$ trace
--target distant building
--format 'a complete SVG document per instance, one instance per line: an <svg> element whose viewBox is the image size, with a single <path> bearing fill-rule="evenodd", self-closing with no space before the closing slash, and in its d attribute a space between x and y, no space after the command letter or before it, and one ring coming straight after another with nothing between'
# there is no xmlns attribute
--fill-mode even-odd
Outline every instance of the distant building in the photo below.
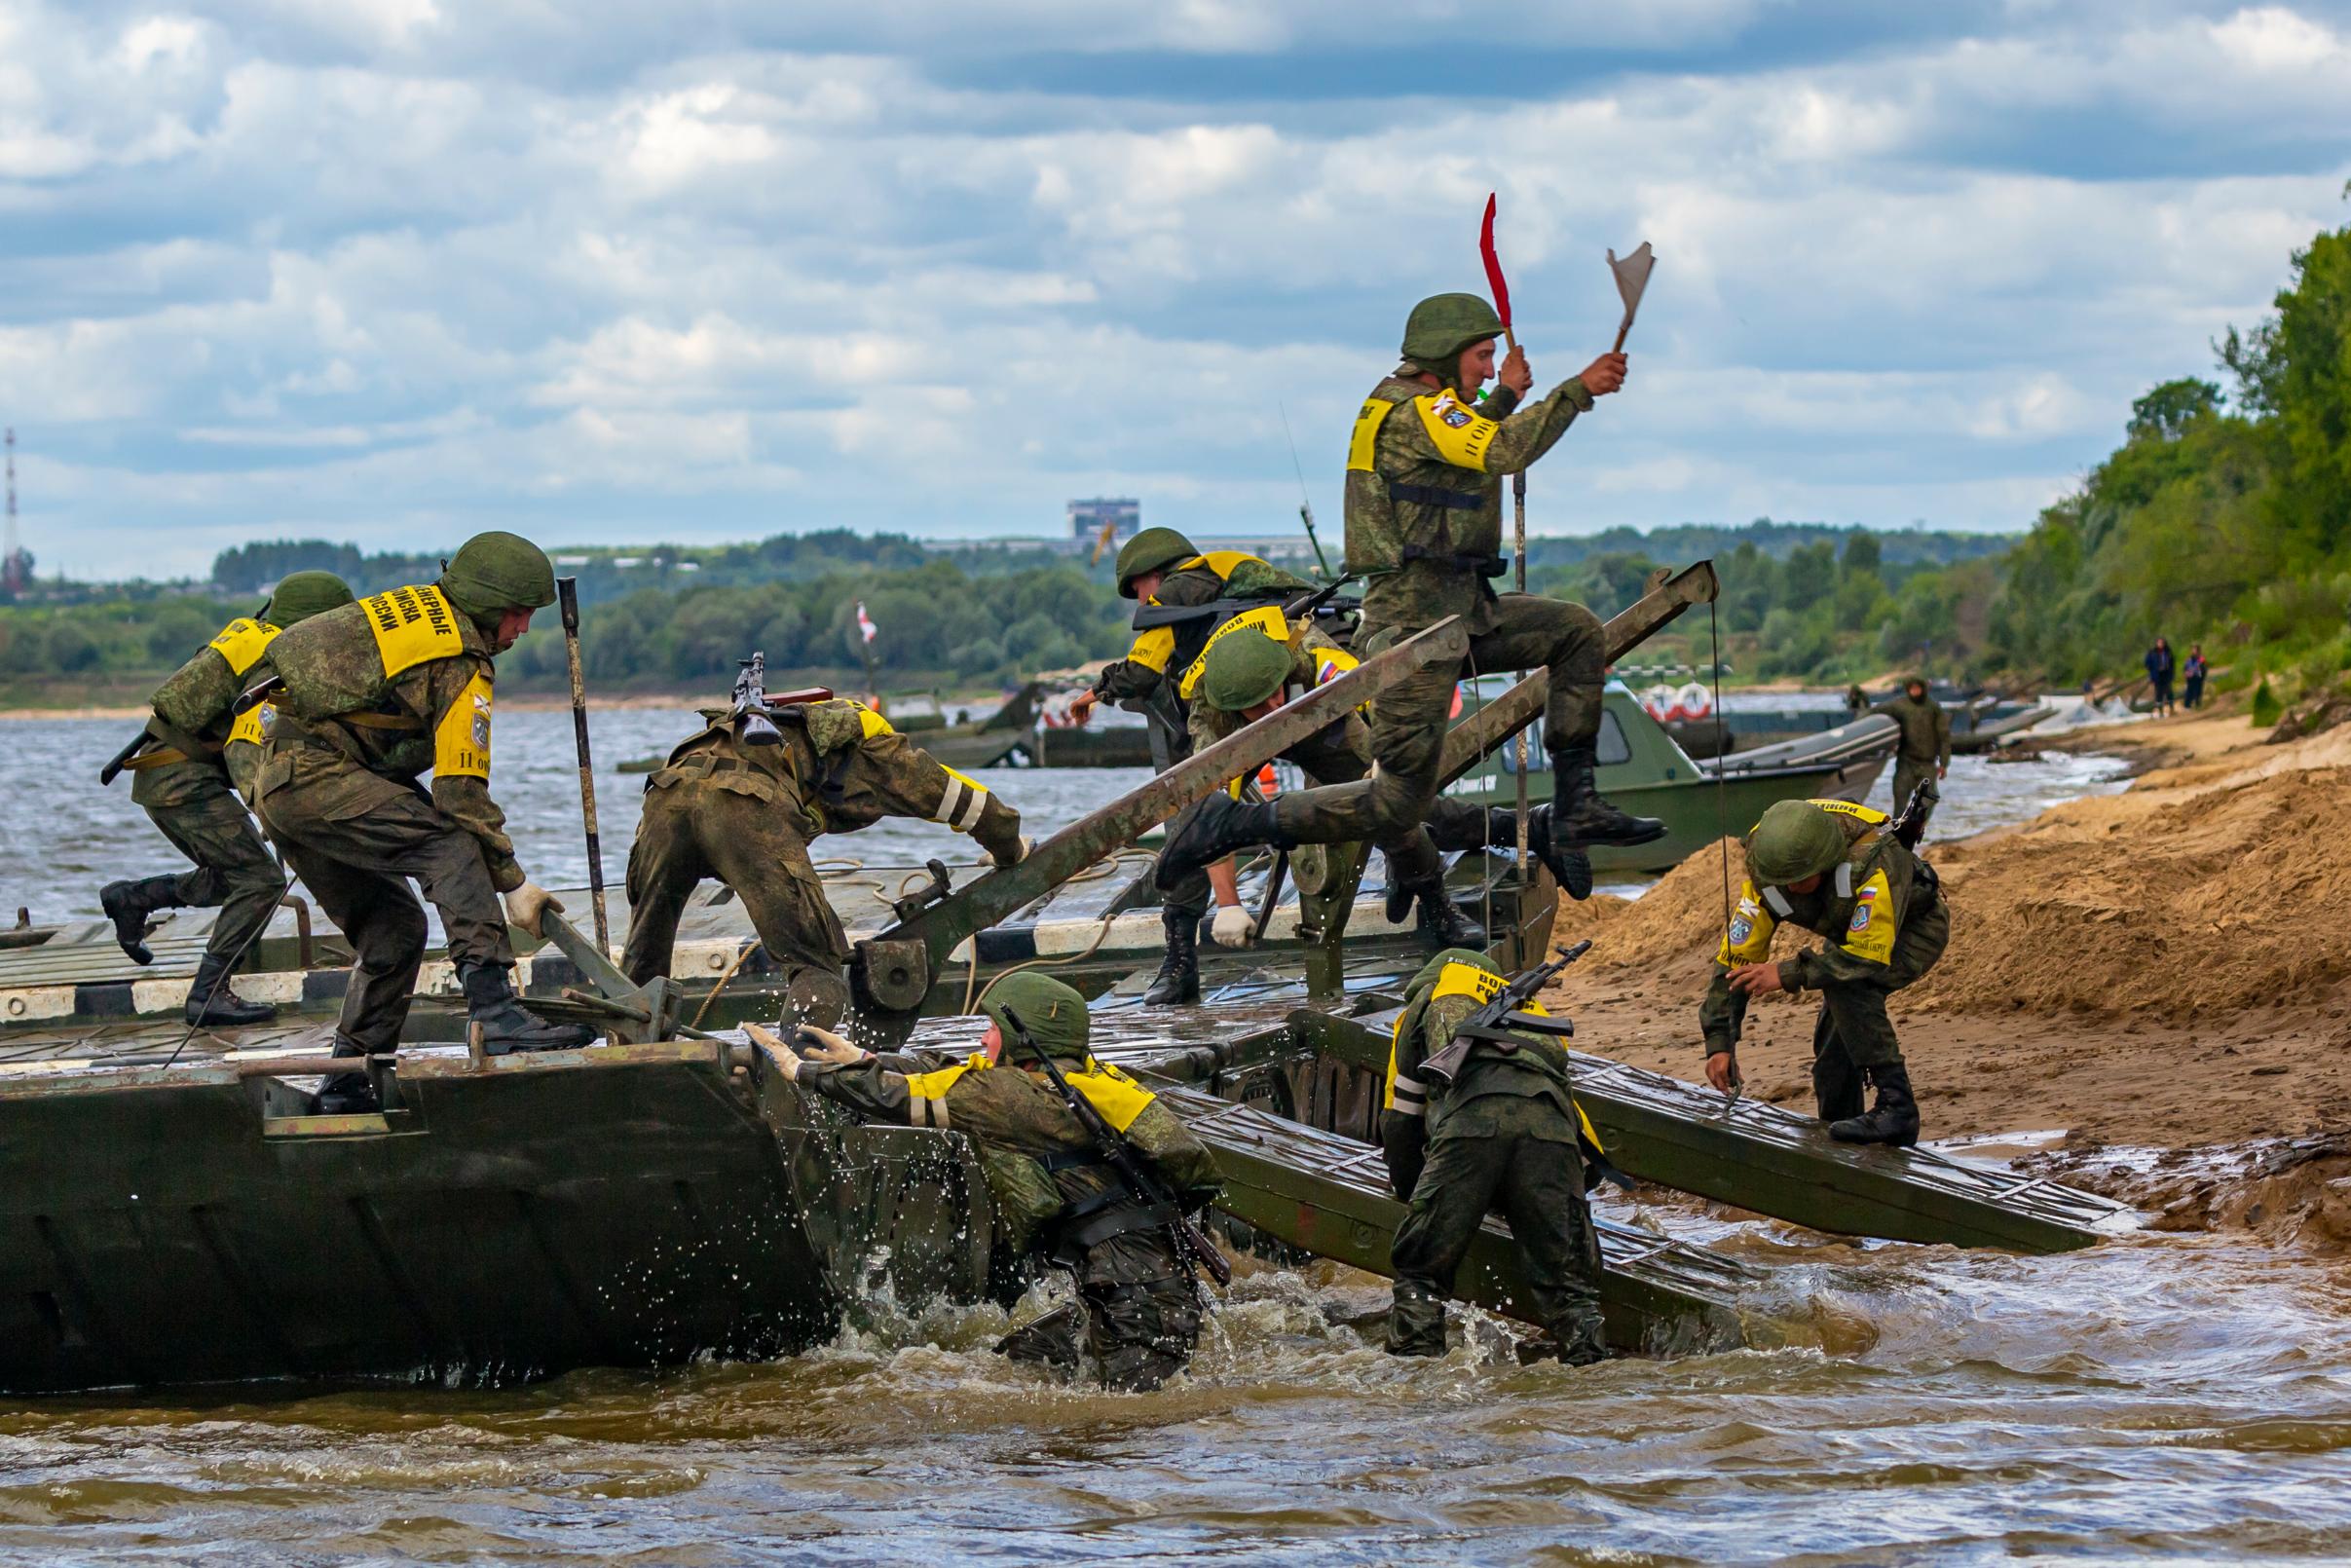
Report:
<svg viewBox="0 0 2351 1568"><path fill-rule="evenodd" d="M1070 540L1091 546L1108 526L1113 545L1132 538L1139 529L1139 500L1099 498L1069 502L1066 508Z"/></svg>

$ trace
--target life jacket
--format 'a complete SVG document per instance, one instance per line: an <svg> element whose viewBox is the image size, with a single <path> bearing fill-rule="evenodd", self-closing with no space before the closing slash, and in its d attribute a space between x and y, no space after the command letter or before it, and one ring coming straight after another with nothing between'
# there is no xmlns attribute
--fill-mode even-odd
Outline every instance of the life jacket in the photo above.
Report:
<svg viewBox="0 0 2351 1568"><path fill-rule="evenodd" d="M181 762L219 758L225 742L220 721L227 715L239 683L262 657L280 630L275 625L251 616L231 620L197 657L212 653L226 666L229 680L222 684L217 674L205 674L191 665L159 690L147 729L163 744L149 748L124 765L126 771L137 772Z"/></svg>
<svg viewBox="0 0 2351 1568"><path fill-rule="evenodd" d="M1501 425L1476 411L1457 391L1431 392L1421 382L1390 377L1375 388L1360 409L1350 441L1345 495L1346 570L1370 579L1426 559L1492 578L1502 573L1500 481L1483 469L1484 457ZM1378 466L1379 437L1388 421L1408 405L1444 466L1414 475L1385 472Z"/></svg>
<svg viewBox="0 0 2351 1568"><path fill-rule="evenodd" d="M1822 900L1821 908L1800 925L1824 936L1848 952L1877 964L1890 964L1901 912L1895 911L1891 881L1882 863L1889 849L1900 848L1887 831L1891 819L1884 812L1847 801L1816 799L1805 803L1838 819L1847 837L1847 855L1827 873L1821 888L1807 897ZM1767 961L1777 923L1796 915L1793 897L1780 886L1761 886L1748 876L1743 881L1716 958L1719 965L1734 966ZM1935 880L1922 860L1918 862L1914 897L1935 895Z"/></svg>
<svg viewBox="0 0 2351 1568"><path fill-rule="evenodd" d="M433 586L413 584L374 595L312 617L278 637L269 650L278 684L278 718L365 763L378 748L417 752L388 739L406 732L421 735L428 722L404 710L393 695L393 680L420 665L439 659L470 659L475 665L464 690L433 728L429 762L419 753L403 757L398 770L432 768L438 775L489 777L494 675L489 656L478 641L468 646L464 617ZM369 746L348 731L374 731L388 738Z"/></svg>

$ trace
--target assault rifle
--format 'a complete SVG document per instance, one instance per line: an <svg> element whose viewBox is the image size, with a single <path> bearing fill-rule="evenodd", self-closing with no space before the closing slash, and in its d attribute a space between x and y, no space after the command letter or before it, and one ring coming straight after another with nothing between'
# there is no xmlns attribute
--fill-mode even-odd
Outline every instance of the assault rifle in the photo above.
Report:
<svg viewBox="0 0 2351 1568"><path fill-rule="evenodd" d="M1231 1265L1182 1211L1174 1193L1147 1162L1082 1094L1071 1086L1053 1058L1037 1045L1013 1009L1004 1007L1000 1015L1015 1043L1036 1058L1056 1091L1128 1189L1130 1195L1161 1216L1163 1228L1188 1275L1194 1269L1205 1270L1219 1287L1230 1285Z"/></svg>
<svg viewBox="0 0 2351 1568"><path fill-rule="evenodd" d="M1463 1020L1444 1048L1428 1057L1417 1069L1419 1075L1450 1087L1465 1064L1470 1051L1478 1043L1492 1044L1504 1055L1513 1055L1523 1043L1507 1031L1514 1028L1564 1040L1574 1036L1573 1021L1519 1011L1523 1004L1534 998L1552 977L1586 953L1592 945L1588 939L1561 952L1554 960L1527 971L1509 983L1489 1001Z"/></svg>
<svg viewBox="0 0 2351 1568"><path fill-rule="evenodd" d="M1916 850L1923 836L1930 802L1939 799L1939 793L1932 778L1922 780L1890 824L1888 832L1905 849Z"/></svg>
<svg viewBox="0 0 2351 1568"><path fill-rule="evenodd" d="M765 746L779 744L781 736L769 714L776 708L828 700L833 694L829 688L806 688L772 696L765 689L764 650L747 658L739 661L739 674L731 694L732 717L742 722L741 737L746 745Z"/></svg>
<svg viewBox="0 0 2351 1568"><path fill-rule="evenodd" d="M1193 606L1147 604L1139 606L1133 616L1133 628L1138 631L1160 626L1186 624L1205 620L1212 621L1211 631L1234 616L1264 606L1273 600L1271 596L1248 599L1219 599ZM1283 605L1286 617L1312 617L1328 607L1349 579L1341 578L1314 591L1298 596Z"/></svg>

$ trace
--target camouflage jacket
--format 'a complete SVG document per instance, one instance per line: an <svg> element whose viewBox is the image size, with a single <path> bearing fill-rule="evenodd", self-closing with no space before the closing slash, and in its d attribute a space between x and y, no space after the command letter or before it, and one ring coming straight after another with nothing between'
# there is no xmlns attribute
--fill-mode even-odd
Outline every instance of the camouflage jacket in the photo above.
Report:
<svg viewBox="0 0 2351 1568"><path fill-rule="evenodd" d="M161 685L151 699L153 715L147 727L162 747L180 754L183 760L134 767L131 800L142 806L167 807L217 789L224 770L222 750L230 729L232 705L246 684L257 676L256 667L279 629L263 620L242 617L233 621Z"/></svg>
<svg viewBox="0 0 2351 1568"><path fill-rule="evenodd" d="M430 801L446 818L479 841L495 886L505 892L526 880L488 787L495 665L487 637L471 619L447 605L433 588L410 587L375 595L309 618L280 634L269 647L269 663L280 682L253 789L256 801L287 787L313 792L326 803L313 810L326 816L355 817L431 772Z"/></svg>
<svg viewBox="0 0 2351 1568"><path fill-rule="evenodd" d="M1544 455L1594 401L1578 378L1562 382L1548 394L1497 421L1457 391L1435 392L1419 379L1390 375L1365 399L1355 426L1348 456L1345 525L1347 571L1365 577L1364 619L1387 623L1459 613L1487 592L1488 562L1499 562L1502 546L1501 476L1524 469Z"/></svg>
<svg viewBox="0 0 2351 1568"><path fill-rule="evenodd" d="M1901 730L1897 753L1902 761L1920 765L1948 766L1951 756L1951 727L1948 713L1930 694L1914 701L1906 691L1870 711L1892 719Z"/></svg>
<svg viewBox="0 0 2351 1568"><path fill-rule="evenodd" d="M1100 1200L1124 1184L1051 1085L1036 1072L990 1064L981 1052L963 1058L928 1051L869 1058L849 1065L803 1063L800 1083L872 1121L963 1132L978 1146L1008 1243L1025 1251L1066 1210ZM1177 1192L1203 1202L1218 1185L1213 1155L1176 1115L1117 1068L1090 1061L1082 1066L1064 1064L1066 1076ZM1078 1264L1082 1283L1121 1284L1162 1278L1175 1270L1172 1249L1155 1229L1120 1234L1092 1249Z"/></svg>
<svg viewBox="0 0 2351 1568"><path fill-rule="evenodd" d="M1180 563L1166 574L1148 605L1190 608L1228 598L1248 600L1311 592L1313 585L1256 557L1240 552L1213 552ZM1197 659L1213 628L1213 617L1139 630L1126 656L1103 667L1093 690L1104 701L1139 701L1151 697L1172 675L1179 674Z"/></svg>
<svg viewBox="0 0 2351 1568"><path fill-rule="evenodd" d="M861 830L889 815L931 820L966 834L1000 860L1018 851L1020 813L975 780L939 763L893 728L881 715L848 698L773 709L781 743L762 747L743 743L730 709L700 709L706 727L675 747L645 786L649 794L694 779L767 803L791 820L805 839Z"/></svg>
<svg viewBox="0 0 2351 1568"><path fill-rule="evenodd" d="M1774 933L1780 924L1791 924L1828 938L1825 948L1796 953L1778 963L1782 986L1790 992L1843 986L1892 987L1900 982L1892 966L1894 949L1904 926L1941 897L1932 880L1921 875L1921 862L1885 831L1890 819L1883 812L1840 801L1815 801L1810 803L1836 816L1848 838L1847 856L1809 894L1778 887L1758 888L1751 875L1743 877L1729 928L1718 951L1714 975L1701 1006L1701 1030L1709 1051L1730 1050L1740 1030L1748 998L1728 986L1731 968L1768 961Z"/></svg>

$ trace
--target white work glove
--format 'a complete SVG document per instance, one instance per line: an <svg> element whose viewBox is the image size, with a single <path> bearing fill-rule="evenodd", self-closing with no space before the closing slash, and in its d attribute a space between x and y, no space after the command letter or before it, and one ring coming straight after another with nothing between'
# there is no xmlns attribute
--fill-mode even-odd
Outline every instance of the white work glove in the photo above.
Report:
<svg viewBox="0 0 2351 1568"><path fill-rule="evenodd" d="M990 858L996 869L1008 869L1019 864L1026 858L1032 847L1032 840L1026 836L1020 836L1008 856L1000 850L990 852Z"/></svg>
<svg viewBox="0 0 2351 1568"><path fill-rule="evenodd" d="M745 1024L745 1030L747 1035L774 1064L787 1081L797 1081L802 1064L801 1058L792 1047L772 1032L756 1024Z"/></svg>
<svg viewBox="0 0 2351 1568"><path fill-rule="evenodd" d="M526 881L504 895L504 907L509 922L535 937L543 937L541 918L546 912L563 913L565 906L542 888L532 882Z"/></svg>
<svg viewBox="0 0 2351 1568"><path fill-rule="evenodd" d="M1241 906L1222 906L1216 910L1212 924L1212 936L1217 946L1229 948L1243 948L1252 945L1255 939L1253 916Z"/></svg>
<svg viewBox="0 0 2351 1568"><path fill-rule="evenodd" d="M863 1061L868 1054L837 1033L812 1025L798 1025L795 1045L803 1058L835 1064L850 1064Z"/></svg>

